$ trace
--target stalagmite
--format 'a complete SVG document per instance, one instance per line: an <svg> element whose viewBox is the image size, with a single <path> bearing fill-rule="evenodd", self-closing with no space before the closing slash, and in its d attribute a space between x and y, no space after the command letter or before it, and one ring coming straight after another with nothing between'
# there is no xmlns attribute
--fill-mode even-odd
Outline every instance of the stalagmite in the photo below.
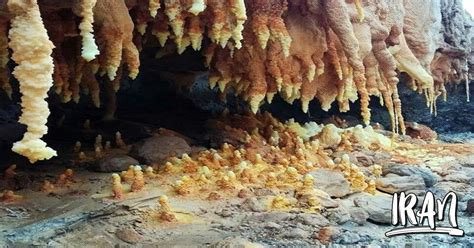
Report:
<svg viewBox="0 0 474 248"><path fill-rule="evenodd" d="M24 135L22 140L15 143L12 150L28 158L32 164L39 160L49 159L58 154L54 150L46 146L45 142L40 138L47 133L47 128L46 124L49 113L48 104L45 100L48 90L53 84L52 73L53 75L53 60L51 56L54 45L49 39L41 18L39 8L36 0L9 0L7 4L9 10L14 16L11 22L11 28L9 32L10 41L9 46L13 50L12 59L18 64L14 69L13 74L20 83L20 91L23 95L21 104L23 109L19 122L27 125L27 131Z"/></svg>

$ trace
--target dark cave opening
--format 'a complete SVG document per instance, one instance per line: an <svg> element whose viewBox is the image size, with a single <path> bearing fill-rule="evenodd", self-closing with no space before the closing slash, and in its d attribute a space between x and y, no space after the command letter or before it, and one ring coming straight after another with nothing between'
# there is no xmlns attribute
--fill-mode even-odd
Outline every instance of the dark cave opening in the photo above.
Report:
<svg viewBox="0 0 474 248"><path fill-rule="evenodd" d="M82 95L79 103L61 103L58 96L51 93L48 99L51 112L48 122L49 133L44 138L53 148L58 150L60 157L69 152L76 141L81 141L85 147L93 147L95 138L99 133L107 140L112 140L117 131L122 132L125 142L132 143L150 136L160 128L165 128L182 134L196 141L196 145L210 147L206 124L207 120L227 109L232 113L243 113L248 112L247 104L232 94L222 95L217 88L211 90L208 85L208 75L204 66L200 53L188 49L181 55L167 49L145 48L141 55L141 70L137 79L133 81L127 78L122 80L121 87L117 94L117 108L114 120L103 120L105 102L108 96L104 96L103 82L101 92L102 108L95 108L89 96ZM468 124L474 109L474 103L466 103L462 97L454 97L453 95L464 94L464 85L448 87L448 102L438 101L438 116L431 115L426 107L424 97L409 90L402 81L399 85L405 121L413 121L428 125L438 132L452 132L473 131ZM301 123L312 121L319 123L327 123L336 115L350 126L361 124L359 101L350 104L350 111L343 113L338 112L337 103L333 103L329 111L323 111L316 99L311 102L308 113L303 113L299 99L290 104L277 95L271 104L265 103L261 106L260 111L267 111L283 122L292 118ZM0 133L0 157L4 158L1 164L6 165L18 161L26 160L10 151L11 144L21 138L25 128L17 122L20 111L18 90L16 90L11 102L3 92L0 98ZM372 109L372 123L379 123L390 131L390 120L387 112L376 97L372 97L370 108ZM84 131L85 120L91 120L92 130ZM57 158L50 161L41 163L56 164ZM453 109L464 113L458 116Z"/></svg>

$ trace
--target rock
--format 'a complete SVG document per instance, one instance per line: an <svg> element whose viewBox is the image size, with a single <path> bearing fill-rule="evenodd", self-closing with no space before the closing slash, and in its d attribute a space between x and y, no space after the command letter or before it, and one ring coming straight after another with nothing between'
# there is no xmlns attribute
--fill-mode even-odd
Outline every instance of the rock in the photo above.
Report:
<svg viewBox="0 0 474 248"><path fill-rule="evenodd" d="M411 242L407 242L405 246L405 247L410 248L410 247L413 248L426 248L431 247L430 243L428 241L418 240L414 240Z"/></svg>
<svg viewBox="0 0 474 248"><path fill-rule="evenodd" d="M329 222L325 217L318 213L314 214L300 214L296 219L296 220L305 225L310 226L324 227L329 225Z"/></svg>
<svg viewBox="0 0 474 248"><path fill-rule="evenodd" d="M361 208L367 212L369 216L368 217L369 220L379 223L387 224L391 223L391 211L392 197L387 194L380 194L372 195L365 193L359 193L354 196L354 203L356 206Z"/></svg>
<svg viewBox="0 0 474 248"><path fill-rule="evenodd" d="M469 199L467 202L466 211L468 214L472 216L474 213L474 199Z"/></svg>
<svg viewBox="0 0 474 248"><path fill-rule="evenodd" d="M310 234L306 231L300 228L291 228L291 229L284 231L283 236L284 238L291 239L304 239L308 237L309 235Z"/></svg>
<svg viewBox="0 0 474 248"><path fill-rule="evenodd" d="M142 141L134 145L131 152L132 156L137 158L141 161L148 164L157 163L161 163L169 157L174 156L180 157L185 153L189 153L192 151L190 146L186 142L184 139L176 136L153 136Z"/></svg>
<svg viewBox="0 0 474 248"><path fill-rule="evenodd" d="M429 189L439 198L443 198L447 193L451 191L456 193L460 199L459 200L466 194L473 190L472 189L469 184L455 182L447 181L443 181L438 183L431 188Z"/></svg>
<svg viewBox="0 0 474 248"><path fill-rule="evenodd" d="M132 244L135 244L139 242L144 239L143 238L142 235L138 234L134 229L130 227L126 227L126 228L119 229L115 234L118 238L125 242Z"/></svg>
<svg viewBox="0 0 474 248"><path fill-rule="evenodd" d="M213 244L208 247L211 248L244 248L251 247L258 248L262 248L265 246L255 243L253 243L241 237L228 237Z"/></svg>
<svg viewBox="0 0 474 248"><path fill-rule="evenodd" d="M128 169L130 165L138 165L139 163L137 160L127 155L121 154L112 154L103 158L98 162L97 166L96 166L92 168L96 171L103 172L118 172L123 171Z"/></svg>
<svg viewBox="0 0 474 248"><path fill-rule="evenodd" d="M367 167L368 166L370 166L374 164L374 161L373 156L371 156L365 153L366 152L355 151L357 152L353 152L352 155L353 156L356 158L357 164Z"/></svg>
<svg viewBox="0 0 474 248"><path fill-rule="evenodd" d="M449 174L444 177L443 178L444 181L449 181L461 183L470 183L471 179L471 178L467 176L464 172L458 171L459 172Z"/></svg>
<svg viewBox="0 0 474 248"><path fill-rule="evenodd" d="M344 207L340 206L340 207L332 209L328 209L327 212L327 218L331 221L341 225L351 220L351 216L348 210Z"/></svg>
<svg viewBox="0 0 474 248"><path fill-rule="evenodd" d="M339 202L333 199L325 192L317 189L313 189L313 192L311 193L304 194L298 197L298 201L301 202L308 202L309 199L315 196L317 197L322 207L327 208L335 208L339 206Z"/></svg>
<svg viewBox="0 0 474 248"><path fill-rule="evenodd" d="M357 224L362 225L366 224L369 217L369 215L364 209L357 207L353 207L349 209L350 216L352 221Z"/></svg>
<svg viewBox="0 0 474 248"><path fill-rule="evenodd" d="M252 188L252 190L251 190L255 196L270 196L277 195L278 193L276 190L267 188Z"/></svg>
<svg viewBox="0 0 474 248"><path fill-rule="evenodd" d="M247 199L242 203L241 208L248 211L259 212L264 212L266 209L264 205L256 198L254 197L252 197Z"/></svg>
<svg viewBox="0 0 474 248"><path fill-rule="evenodd" d="M425 140L423 141L432 141L437 139L437 133L427 126L425 125L414 122L405 122L406 128L406 134L413 138Z"/></svg>
<svg viewBox="0 0 474 248"><path fill-rule="evenodd" d="M360 237L357 233L349 231L347 231L343 233L335 242L341 244L354 244L360 241Z"/></svg>
<svg viewBox="0 0 474 248"><path fill-rule="evenodd" d="M420 190L426 188L424 181L422 177L417 175L413 175L411 176L386 177L376 179L376 186L378 190L388 193L392 193L410 190Z"/></svg>
<svg viewBox="0 0 474 248"><path fill-rule="evenodd" d="M317 169L317 170L309 173L314 177L314 187L327 193L332 197L343 197L350 194L351 190L349 182L345 179L343 174L340 172L327 169Z"/></svg>
<svg viewBox="0 0 474 248"><path fill-rule="evenodd" d="M458 159L461 165L466 167L470 167L474 168L474 154L470 154L470 155L465 156Z"/></svg>
<svg viewBox="0 0 474 248"><path fill-rule="evenodd" d="M257 222L273 222L277 223L288 220L294 218L295 214L290 213L286 212L282 212L272 211L273 212L255 213L251 215L251 220Z"/></svg>
<svg viewBox="0 0 474 248"><path fill-rule="evenodd" d="M269 229L277 230L281 228L282 226L274 222L267 222L266 224L265 222L264 228Z"/></svg>
<svg viewBox="0 0 474 248"><path fill-rule="evenodd" d="M220 216L225 218L228 217L232 216L234 213L233 211L227 208L222 209L220 212L216 212L216 214Z"/></svg>
<svg viewBox="0 0 474 248"><path fill-rule="evenodd" d="M316 236L317 239L324 244L326 244L328 243L335 238L340 235L341 231L340 227L330 226L328 227L324 227L320 229Z"/></svg>
<svg viewBox="0 0 474 248"><path fill-rule="evenodd" d="M383 173L384 175L390 173L396 174L401 176L405 176L418 175L422 177L427 187L430 187L437 183L437 175L427 168L417 166L405 165L390 165L383 168Z"/></svg>
<svg viewBox="0 0 474 248"><path fill-rule="evenodd" d="M96 235L92 237L83 237L85 238L81 240L81 246L84 247L115 247L113 242L106 237L108 236L102 235ZM71 246L70 242L69 244L58 245L56 245L60 247ZM52 247L50 246L52 245L48 244L49 247ZM55 246L54 244L53 247Z"/></svg>
<svg viewBox="0 0 474 248"><path fill-rule="evenodd" d="M22 172L17 170L17 171L12 180L8 180L5 185L7 189L16 190L26 189L31 188L34 181L33 179L34 179L30 174Z"/></svg>

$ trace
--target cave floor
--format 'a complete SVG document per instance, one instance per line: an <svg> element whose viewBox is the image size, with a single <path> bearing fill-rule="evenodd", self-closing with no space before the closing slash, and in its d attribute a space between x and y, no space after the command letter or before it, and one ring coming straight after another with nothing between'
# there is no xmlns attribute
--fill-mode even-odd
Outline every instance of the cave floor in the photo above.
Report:
<svg viewBox="0 0 474 248"><path fill-rule="evenodd" d="M126 193L123 200L114 200L111 196L111 173L100 173L87 170L83 162L72 165L75 173L72 181L65 186L58 186L48 194L41 190L43 180L54 182L65 167L52 164L29 170L16 170L20 178L29 178L28 187L14 192L22 197L12 202L0 202L0 246L18 246L23 245L85 247L117 247L140 246L167 247L244 247L272 246L279 247L302 247L319 246L323 244L358 245L369 245L387 247L424 247L428 245L470 247L474 246L474 219L470 216L474 211L474 144L449 144L436 141L429 144L416 139L397 140L398 148L389 152L353 151L351 155L364 164L373 160L382 166L384 173L380 179L382 184L374 195L353 192L323 200L324 209L317 211L309 211L300 208L274 209L269 206L276 193L268 188L256 186L247 188L246 195L232 191L223 191L214 199L208 199L209 191L202 190L183 196L174 193L172 185L182 174L158 172L154 178L145 177L145 187L141 191ZM389 238L385 237L385 232L393 228L390 224L391 193L400 190L414 193L423 197L425 191L430 190L441 197L449 191L455 191L459 197L458 214L458 225L465 233L464 237L453 237L446 235L423 234L400 236ZM169 202L177 220L172 222L162 221L157 217L159 196L166 194L169 198ZM423 182L413 182L421 177ZM65 159L62 164L72 163Z"/></svg>

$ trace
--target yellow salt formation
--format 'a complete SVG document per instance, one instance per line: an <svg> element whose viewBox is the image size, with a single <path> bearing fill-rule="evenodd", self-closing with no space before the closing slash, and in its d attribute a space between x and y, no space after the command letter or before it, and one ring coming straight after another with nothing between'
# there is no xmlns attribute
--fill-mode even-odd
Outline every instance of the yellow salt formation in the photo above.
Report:
<svg viewBox="0 0 474 248"><path fill-rule="evenodd" d="M66 176L67 180L71 181L69 182L74 182L74 171L72 169L68 168L64 173Z"/></svg>
<svg viewBox="0 0 474 248"><path fill-rule="evenodd" d="M118 200L123 199L124 194L124 190L121 182L121 178L118 174L114 173L113 175L112 173L112 180L113 184L112 189L112 194L113 198Z"/></svg>
<svg viewBox="0 0 474 248"><path fill-rule="evenodd" d="M134 177L133 182L131 186L131 190L132 192L136 192L141 190L143 189L145 184L144 177L142 170L143 169L139 166L135 166L133 170L134 174Z"/></svg>
<svg viewBox="0 0 474 248"><path fill-rule="evenodd" d="M87 158L86 154L85 153L81 151L78 156L79 159L82 160L86 160Z"/></svg>
<svg viewBox="0 0 474 248"><path fill-rule="evenodd" d="M127 146L124 141L123 142L122 136L120 132L116 132L115 135L115 142L117 146L118 147L122 149L126 149L127 147Z"/></svg>
<svg viewBox="0 0 474 248"><path fill-rule="evenodd" d="M100 148L101 150L103 149L102 140L102 134L101 136L100 134L96 136L94 147L95 149Z"/></svg>
<svg viewBox="0 0 474 248"><path fill-rule="evenodd" d="M14 191L10 190L5 190L0 198L0 201L3 202L14 202L23 199L23 196L15 194Z"/></svg>
<svg viewBox="0 0 474 248"><path fill-rule="evenodd" d="M372 180L369 180L367 187L365 190L365 192L369 193L373 195L375 195L376 191L377 191L376 187L376 183L375 180L371 179Z"/></svg>
<svg viewBox="0 0 474 248"><path fill-rule="evenodd" d="M95 150L95 158L98 159L102 158L103 156L103 154L101 146L96 146L94 152Z"/></svg>
<svg viewBox="0 0 474 248"><path fill-rule="evenodd" d="M310 196L309 196L306 202L307 206L309 211L319 211L323 208L319 199L317 196L312 195Z"/></svg>
<svg viewBox="0 0 474 248"><path fill-rule="evenodd" d="M94 39L93 30L93 26L94 18L93 9L97 1L98 0L82 0L81 5L81 14L82 20L79 26L80 34L82 37L82 51L81 55L86 61L90 61L94 59L100 53Z"/></svg>
<svg viewBox="0 0 474 248"><path fill-rule="evenodd" d="M41 188L41 191L46 193L47 194L48 194L54 191L55 187L49 180L44 180L43 184Z"/></svg>
<svg viewBox="0 0 474 248"><path fill-rule="evenodd" d="M182 176L180 179L175 182L174 189L177 194L181 195L185 195L190 193L191 192L192 180L190 177L186 176Z"/></svg>
<svg viewBox="0 0 474 248"><path fill-rule="evenodd" d="M121 177L123 181L129 183L133 182L134 178L134 171L135 167L132 165L130 165L127 171L122 171L121 173Z"/></svg>
<svg viewBox="0 0 474 248"><path fill-rule="evenodd" d="M237 181L235 173L233 171L229 171L226 175L224 175L221 179L216 182L221 189L224 190L230 190L235 189L239 186L237 186Z"/></svg>
<svg viewBox="0 0 474 248"><path fill-rule="evenodd" d="M354 191L361 192L365 190L368 186L368 185L365 181L365 176L363 173L363 172L356 170L356 173L350 178L351 184L351 186Z"/></svg>
<svg viewBox="0 0 474 248"><path fill-rule="evenodd" d="M105 151L109 151L111 148L111 142L110 141L106 141L104 148Z"/></svg>
<svg viewBox="0 0 474 248"><path fill-rule="evenodd" d="M310 174L306 174L303 179L303 188L306 190L312 190L314 186L314 177Z"/></svg>
<svg viewBox="0 0 474 248"><path fill-rule="evenodd" d="M8 9L13 16L9 33L10 42L9 47L13 50L12 58L17 64L13 72L13 74L20 84L22 113L19 119L20 123L27 125L27 131L24 135L22 140L14 143L12 150L17 153L27 157L32 164L39 160L45 160L57 155L56 151L46 146L46 143L40 139L47 133L46 123L50 112L47 103L45 99L49 90L53 84L53 60L51 56L54 45L49 39L48 35L41 18L38 4L36 0L11 0L7 2Z"/></svg>
<svg viewBox="0 0 474 248"><path fill-rule="evenodd" d="M64 173L60 174L56 182L56 185L61 186L68 186L72 183L70 182L72 181L68 180L68 176Z"/></svg>
<svg viewBox="0 0 474 248"><path fill-rule="evenodd" d="M80 141L76 141L75 146L74 144L73 152L75 153L79 153L81 150L82 145Z"/></svg>
<svg viewBox="0 0 474 248"><path fill-rule="evenodd" d="M376 177L376 178L380 178L382 174L382 167L379 165L375 164L370 168L371 170L372 175Z"/></svg>
<svg viewBox="0 0 474 248"><path fill-rule="evenodd" d="M149 0L149 9L150 15L154 18L156 17L157 13L160 8L160 0Z"/></svg>
<svg viewBox="0 0 474 248"><path fill-rule="evenodd" d="M278 182L277 177L275 174L276 173L270 172L266 178L266 180L265 187L268 188L272 188L276 187Z"/></svg>
<svg viewBox="0 0 474 248"><path fill-rule="evenodd" d="M310 211L320 211L322 208L321 203L319 198L320 194L319 191L314 188L314 177L310 174L306 174L303 179L302 186L296 190L296 197L298 200L298 205Z"/></svg>
<svg viewBox="0 0 474 248"><path fill-rule="evenodd" d="M205 10L206 6L206 4L204 0L193 0L191 7L188 10L188 12L193 13L191 14L197 15Z"/></svg>
<svg viewBox="0 0 474 248"><path fill-rule="evenodd" d="M297 169L293 167L288 167L282 176L283 179L285 183L294 183L298 181L300 176Z"/></svg>
<svg viewBox="0 0 474 248"><path fill-rule="evenodd" d="M194 172L196 172L198 169L198 163L192 159L187 153L183 154L181 159L180 164L185 172L189 173Z"/></svg>
<svg viewBox="0 0 474 248"><path fill-rule="evenodd" d="M154 170L153 167L149 166L148 165L145 169L145 173L144 173L146 177L153 178L157 176L157 175Z"/></svg>
<svg viewBox="0 0 474 248"><path fill-rule="evenodd" d="M340 129L338 128L333 124L328 124L323 127L319 135L319 140L321 145L326 148L332 148L337 147L340 143L342 139L340 133Z"/></svg>
<svg viewBox="0 0 474 248"><path fill-rule="evenodd" d="M289 210L295 203L295 199L291 198L287 198L281 195L277 195L272 199L270 207L271 209L284 210Z"/></svg>
<svg viewBox="0 0 474 248"><path fill-rule="evenodd" d="M351 129L352 135L357 142L359 144L367 148L373 146L376 148L380 148L387 149L391 148L392 144L391 139L379 133L375 132L371 125L364 128L360 125L358 125L353 128L349 128L350 131Z"/></svg>
<svg viewBox="0 0 474 248"><path fill-rule="evenodd" d="M159 197L159 203L160 207L158 211L158 219L161 221L169 222L173 222L177 221L176 215L174 214L172 209L169 203L169 200L167 196L165 195L163 195Z"/></svg>

